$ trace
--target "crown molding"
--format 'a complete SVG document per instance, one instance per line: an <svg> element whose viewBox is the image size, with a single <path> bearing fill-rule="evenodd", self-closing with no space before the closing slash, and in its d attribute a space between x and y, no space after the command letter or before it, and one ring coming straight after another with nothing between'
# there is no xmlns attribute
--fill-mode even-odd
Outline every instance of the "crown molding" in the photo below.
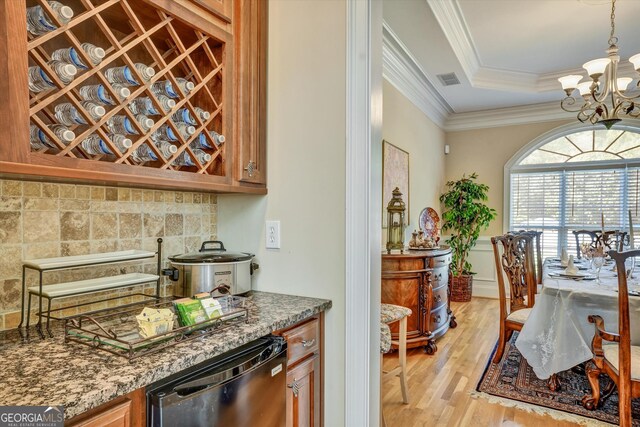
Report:
<svg viewBox="0 0 640 427"><path fill-rule="evenodd" d="M438 126L445 131L457 131L526 124L575 119L575 113L564 112L559 106L560 94L557 102L537 104L461 113L456 113L446 100L438 91L417 60L390 27L387 22L383 21L383 77L408 99ZM538 87L538 91L547 90L558 90L557 78L570 73L578 74L581 70L573 70L560 73L543 74L534 84L526 73L505 72L493 69L494 76L498 75L503 79L502 88L506 85ZM625 74L634 72L631 64L622 64L619 69ZM492 69L486 68L478 72L482 79L486 69L490 75ZM485 84L490 85L493 80L486 76ZM450 2L435 1L440 5ZM500 89L497 85L491 89Z"/></svg>
<svg viewBox="0 0 640 427"><path fill-rule="evenodd" d="M448 116L454 112L452 108L438 91L421 67L419 63L385 21L383 21L383 77L415 105L437 125L442 128Z"/></svg>
<svg viewBox="0 0 640 427"><path fill-rule="evenodd" d="M561 110L559 102L544 103L522 106L463 113L456 113L449 116L443 129L446 131L457 131L506 126L575 119L575 113L569 113Z"/></svg>

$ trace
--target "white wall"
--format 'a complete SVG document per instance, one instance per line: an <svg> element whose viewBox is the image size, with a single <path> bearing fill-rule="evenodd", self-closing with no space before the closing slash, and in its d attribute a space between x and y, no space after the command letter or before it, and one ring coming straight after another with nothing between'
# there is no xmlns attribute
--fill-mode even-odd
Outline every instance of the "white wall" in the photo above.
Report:
<svg viewBox="0 0 640 427"><path fill-rule="evenodd" d="M445 157L444 153L445 133L393 86L385 81L383 85L383 139L404 150L409 153L409 214L410 221L406 230L405 243L411 236L411 231L418 228L418 218L421 211L426 207L433 207L436 211L440 212L439 196L444 184L445 167ZM386 229L382 230L382 246L386 246ZM383 204L389 203L383 200Z"/></svg>
<svg viewBox="0 0 640 427"><path fill-rule="evenodd" d="M227 247L256 253L260 268L254 279L255 289L260 290L331 299L334 306L326 313L325 364L325 426L344 426L345 278L345 237L346 53L346 0L317 0L295 1L273 0L269 2L267 173L269 194L265 196L218 195L218 235ZM265 250L265 223L267 219L281 221L281 250Z"/></svg>
<svg viewBox="0 0 640 427"><path fill-rule="evenodd" d="M503 233L503 216L504 166L518 150L542 134L567 122L567 120L561 121L506 126L500 127L451 132L446 132L446 141L450 146L450 154L446 156L445 172L447 180L456 180L461 178L463 174L478 173L478 181L489 186L488 199L488 205L496 209L498 216L481 235L488 236L495 236Z"/></svg>

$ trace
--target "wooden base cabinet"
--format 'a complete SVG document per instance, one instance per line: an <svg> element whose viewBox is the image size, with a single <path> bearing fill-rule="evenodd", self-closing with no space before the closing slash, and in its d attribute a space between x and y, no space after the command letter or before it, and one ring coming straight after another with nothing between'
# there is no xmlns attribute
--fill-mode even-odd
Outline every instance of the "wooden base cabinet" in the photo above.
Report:
<svg viewBox="0 0 640 427"><path fill-rule="evenodd" d="M288 370L287 375L287 427L297 427L312 426L316 427L320 425L320 412L316 401L320 394L320 359L317 355L307 359L293 368Z"/></svg>
<svg viewBox="0 0 640 427"><path fill-rule="evenodd" d="M408 318L407 327L407 348L423 347L428 354L437 352L436 339L445 334L450 327L456 327L455 317L450 308L449 298L450 294L449 275L449 269L451 261L451 250L447 248L438 250L413 252L403 254L382 254L382 265L381 302L408 307L412 310L412 315ZM397 323L391 326L392 340L398 340L399 336Z"/></svg>
<svg viewBox="0 0 640 427"><path fill-rule="evenodd" d="M323 313L288 329L276 333L283 336L287 341L288 350L286 403L287 407L286 427L319 427L323 425L323 408L322 404L323 384L323 340L324 332Z"/></svg>
<svg viewBox="0 0 640 427"><path fill-rule="evenodd" d="M70 427L142 427L146 425L146 397L144 388L141 388L97 407L75 417L65 422L65 426Z"/></svg>

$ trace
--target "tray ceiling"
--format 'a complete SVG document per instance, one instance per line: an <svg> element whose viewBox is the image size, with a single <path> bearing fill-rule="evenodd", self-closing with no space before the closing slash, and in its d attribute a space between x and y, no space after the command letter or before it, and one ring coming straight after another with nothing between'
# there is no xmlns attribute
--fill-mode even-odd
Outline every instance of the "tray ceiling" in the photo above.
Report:
<svg viewBox="0 0 640 427"><path fill-rule="evenodd" d="M563 95L556 77L576 72L585 75L580 66L586 61L605 56L609 31L610 2L601 0L384 0L385 37L390 33L402 44L448 107L448 118L464 113L534 105L559 102ZM616 5L616 26L623 63L630 56L640 51L640 0L617 0ZM452 72L456 74L462 84L444 87L436 75ZM637 75L630 65L623 65L621 74L628 76ZM558 119L563 117L558 105Z"/></svg>

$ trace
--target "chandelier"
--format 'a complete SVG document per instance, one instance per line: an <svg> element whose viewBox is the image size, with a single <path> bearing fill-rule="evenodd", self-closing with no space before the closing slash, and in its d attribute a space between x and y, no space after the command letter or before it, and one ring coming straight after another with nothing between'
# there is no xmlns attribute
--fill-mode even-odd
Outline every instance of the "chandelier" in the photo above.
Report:
<svg viewBox="0 0 640 427"><path fill-rule="evenodd" d="M583 75L568 75L558 79L567 96L561 101L561 109L570 112L578 112L577 117L580 122L601 123L608 129L621 120L620 116L635 118L640 117L640 106L636 105L634 101L639 98L640 94L632 96L625 94L629 85L633 79L628 77L617 77L620 58L618 52L618 39L615 35L615 0L612 0L610 22L611 20L611 29L609 41L609 47L606 51L609 57L596 59L587 62L583 66L591 80L582 82ZM628 58L635 70L640 72L640 53ZM577 89L581 97L578 101L572 94Z"/></svg>

